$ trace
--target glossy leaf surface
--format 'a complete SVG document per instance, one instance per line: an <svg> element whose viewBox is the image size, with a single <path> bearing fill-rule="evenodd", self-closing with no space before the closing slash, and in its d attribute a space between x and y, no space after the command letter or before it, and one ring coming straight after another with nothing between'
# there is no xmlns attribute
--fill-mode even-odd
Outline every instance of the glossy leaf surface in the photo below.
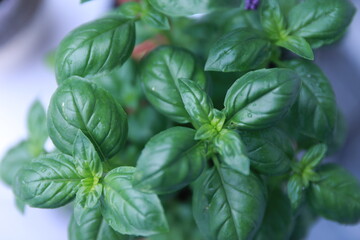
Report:
<svg viewBox="0 0 360 240"><path fill-rule="evenodd" d="M115 240L113 239L120 240L129 240L133 238L123 235L119 233L114 230L106 223L101 214L100 208L95 208L88 211L87 212L80 224L76 223L74 216L70 219L69 232L68 234L69 240Z"/></svg>
<svg viewBox="0 0 360 240"><path fill-rule="evenodd" d="M332 133L335 127L337 114L336 101L335 96L329 81L323 73L320 68L313 63L303 60L293 60L286 63L286 66L294 70L301 77L302 85L297 102L292 110L295 114L298 127L301 133L307 136L324 142Z"/></svg>
<svg viewBox="0 0 360 240"><path fill-rule="evenodd" d="M314 48L319 47L325 44L328 44L338 39L350 23L355 12L355 9L351 2L347 0L307 0L301 2L290 11L288 21L289 19L289 29L291 34L305 38L311 43Z"/></svg>
<svg viewBox="0 0 360 240"><path fill-rule="evenodd" d="M153 51L143 60L141 74L141 79L146 97L157 110L173 120L180 123L185 123L191 121L185 109L180 95L177 88L177 80L180 78L186 78L191 79L199 84L203 88L205 88L206 80L204 73L196 63L196 58L191 53L184 49L168 46L163 46Z"/></svg>
<svg viewBox="0 0 360 240"><path fill-rule="evenodd" d="M259 70L247 73L236 81L227 92L224 103L225 107L225 112L227 116L227 123L235 126L241 129L256 129L269 127L284 116L289 110L295 101L300 90L301 82L298 76L294 71L287 69L267 69Z"/></svg>
<svg viewBox="0 0 360 240"><path fill-rule="evenodd" d="M62 206L73 200L78 189L79 188L82 177L76 172L73 158L69 156L60 154L49 154L34 159L18 172L15 179L15 188L14 188L16 196L31 206L41 208L54 208Z"/></svg>
<svg viewBox="0 0 360 240"><path fill-rule="evenodd" d="M214 140L214 144L216 151L220 154L223 161L228 167L243 174L248 175L250 171L250 160L247 155L247 150L239 135L236 131L231 130L223 129L217 136Z"/></svg>
<svg viewBox="0 0 360 240"><path fill-rule="evenodd" d="M240 1L236 0L226 0L219 2L215 0L184 0L180 1L164 0L149 0L150 4L156 9L171 17L176 16L186 16L203 13L207 13L220 7L229 6L234 6L239 5Z"/></svg>
<svg viewBox="0 0 360 240"><path fill-rule="evenodd" d="M261 33L256 30L248 28L242 28L240 29L236 29L226 34L216 41L210 50L208 59L206 63L205 70L210 71L232 72L247 71L265 66L269 61L271 53L271 42L262 36Z"/></svg>
<svg viewBox="0 0 360 240"><path fill-rule="evenodd" d="M290 203L287 197L281 190L277 189L273 189L269 194L269 198L266 209L263 221L260 228L255 237L254 240L285 239L289 239L290 234L292 229L292 224L293 218Z"/></svg>
<svg viewBox="0 0 360 240"><path fill-rule="evenodd" d="M205 165L205 160L206 154L204 144L194 140L195 131L191 129L183 127L175 127L164 131L155 136L147 143L138 160L137 167L134 176L134 180L133 184L135 188L139 189L146 192L165 193L176 191L187 185L196 179L201 173Z"/></svg>
<svg viewBox="0 0 360 240"><path fill-rule="evenodd" d="M360 184L357 179L344 169L334 164L328 164L322 166L318 171L321 180L317 182L313 182L310 186L310 190L309 197L311 205L319 215L327 219L339 222L345 224L354 224L360 221Z"/></svg>
<svg viewBox="0 0 360 240"><path fill-rule="evenodd" d="M133 167L120 167L113 170L107 174L103 182L104 187L102 205L102 214L109 225L117 231L123 234L147 236L168 231L168 226L166 221L161 203L156 195L140 192L132 187L132 176L135 170Z"/></svg>
<svg viewBox="0 0 360 240"><path fill-rule="evenodd" d="M67 154L72 154L74 142L78 132L80 130L89 138L98 153L103 160L115 155L121 148L127 136L127 118L125 113L121 106L114 99L109 93L93 84L81 79L77 77L72 77L59 87L51 98L48 114L48 124L49 134L54 144L58 149Z"/></svg>
<svg viewBox="0 0 360 240"><path fill-rule="evenodd" d="M297 36L288 36L276 42L276 45L283 47L287 49L301 57L306 58L304 59L314 60L314 54L310 45L304 38Z"/></svg>
<svg viewBox="0 0 360 240"><path fill-rule="evenodd" d="M74 76L84 77L90 75L95 75L99 73L109 71L123 64L131 54L135 43L135 26L132 20L123 17L112 15L87 23L75 29L66 36L61 42L56 54L56 59L55 70L58 83L60 84L69 77Z"/></svg>
<svg viewBox="0 0 360 240"><path fill-rule="evenodd" d="M294 155L294 149L292 145L291 140L284 132L279 129L275 128L271 128L258 131L240 131L240 136L246 147L251 166L258 171L263 174L270 175L275 175L282 174L288 171L290 167L290 162Z"/></svg>
<svg viewBox="0 0 360 240"><path fill-rule="evenodd" d="M201 232L205 238L210 240L235 239L252 239L260 225L265 211L266 201L266 189L258 177L253 174L247 176L240 173L225 166L222 166L217 169L213 168L206 171L196 183L194 190L193 201L193 209L195 220Z"/></svg>
<svg viewBox="0 0 360 240"><path fill-rule="evenodd" d="M213 108L213 104L211 99L206 92L202 89L200 85L191 80L187 79L178 79L178 86L179 92L183 102L184 106L190 117L192 124L197 128L205 124L211 124L214 117Z"/></svg>

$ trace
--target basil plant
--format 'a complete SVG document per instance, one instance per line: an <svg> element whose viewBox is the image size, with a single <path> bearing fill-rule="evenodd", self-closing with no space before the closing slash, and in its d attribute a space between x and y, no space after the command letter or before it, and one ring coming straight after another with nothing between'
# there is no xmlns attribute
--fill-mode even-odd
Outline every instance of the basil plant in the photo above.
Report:
<svg viewBox="0 0 360 240"><path fill-rule="evenodd" d="M70 240L126 240L131 239L170 240L258 240L303 239L317 218L321 217L344 224L357 224L360 220L360 185L358 180L342 167L322 160L341 148L345 134L344 121L329 80L313 61L316 56L315 49L334 43L343 37L355 13L355 7L348 0L203 0L144 0L127 2L103 17L78 27L68 34L58 46L55 57L55 71L58 87L51 99L47 114L39 102L33 104L28 118L29 137L8 151L1 164L1 179L13 188L18 208L23 211L26 205L38 208L57 208L71 203L73 212L68 235ZM57 148L50 152L44 151L44 144L48 136Z"/></svg>

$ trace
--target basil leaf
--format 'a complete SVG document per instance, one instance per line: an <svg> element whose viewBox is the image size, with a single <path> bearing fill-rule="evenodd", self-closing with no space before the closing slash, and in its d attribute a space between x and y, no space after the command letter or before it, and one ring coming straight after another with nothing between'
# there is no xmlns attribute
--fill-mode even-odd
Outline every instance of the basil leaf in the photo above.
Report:
<svg viewBox="0 0 360 240"><path fill-rule="evenodd" d="M69 77L74 76L82 76L95 75L102 72L109 71L123 64L131 54L135 43L135 26L132 20L123 17L112 15L85 24L77 28L67 35L61 42L56 54L56 62L55 69L57 81L60 84Z"/></svg>
<svg viewBox="0 0 360 240"><path fill-rule="evenodd" d="M300 89L301 81L294 71L287 69L264 69L247 73L236 81L228 91L226 95L224 103L225 107L225 112L227 116L227 124L231 124L241 129L256 129L269 127L284 117L295 101Z"/></svg>
<svg viewBox="0 0 360 240"><path fill-rule="evenodd" d="M255 237L254 240L283 239L289 239L290 234L291 234L293 218L290 203L286 195L279 189L275 189L270 192L264 217L263 221L260 228Z"/></svg>
<svg viewBox="0 0 360 240"><path fill-rule="evenodd" d="M14 191L17 197L24 201L32 207L43 208L56 208L64 205L73 200L78 189L79 188L82 177L76 172L73 158L69 156L60 154L49 154L34 159L21 169L16 176L14 186Z"/></svg>
<svg viewBox="0 0 360 240"><path fill-rule="evenodd" d="M133 238L123 235L119 233L114 230L107 224L103 218L101 213L100 208L94 208L87 211L83 218L81 223L79 225L76 221L74 215L72 217L70 221L69 230L69 235L68 233L69 240L111 240L115 239L120 240L129 240Z"/></svg>
<svg viewBox="0 0 360 240"><path fill-rule="evenodd" d="M265 211L266 201L266 189L263 184L256 175L252 174L246 176L236 171L225 166L221 166L218 168L213 168L206 171L195 184L194 188L193 203L193 211L195 220L199 228L205 239L213 240L214 239L252 239L260 226Z"/></svg>
<svg viewBox="0 0 360 240"><path fill-rule="evenodd" d="M195 131L191 129L183 127L174 127L160 133L155 136L147 143L138 160L133 182L133 186L141 191L161 194L179 190L193 181L200 175L205 166L206 154L204 144L194 140Z"/></svg>
<svg viewBox="0 0 360 240"><path fill-rule="evenodd" d="M250 160L247 155L246 147L242 141L238 133L232 130L223 129L217 136L214 140L214 145L217 152L220 153L224 163L230 168L243 174L248 175L250 172Z"/></svg>
<svg viewBox="0 0 360 240"><path fill-rule="evenodd" d="M126 115L123 109L109 93L93 84L89 82L85 81L78 77L72 77L59 87L53 95L50 102L48 113L48 128L50 137L56 147L61 151L67 154L72 154L73 150L73 145L79 129L88 137L98 153L103 160L113 156L122 148L127 136L127 120Z"/></svg>
<svg viewBox="0 0 360 240"><path fill-rule="evenodd" d="M220 2L215 0L184 0L180 1L164 0L148 0L151 5L157 10L167 15L172 17L177 16L186 16L203 13L207 13L214 10L218 9L219 7L230 6L238 6L241 2L238 0L225 0Z"/></svg>
<svg viewBox="0 0 360 240"><path fill-rule="evenodd" d="M215 129L213 125L209 124L204 124L197 130L195 135L194 138L196 140L207 140L215 138L218 134L219 132Z"/></svg>
<svg viewBox="0 0 360 240"><path fill-rule="evenodd" d="M331 136L334 130L336 122L337 114L336 101L334 93L328 80L321 70L321 69L311 62L303 60L293 60L285 63L286 66L294 70L301 77L302 85L297 102L292 110L291 110L296 117L296 124L300 130L301 133L316 140L323 142Z"/></svg>
<svg viewBox="0 0 360 240"><path fill-rule="evenodd" d="M79 130L75 139L73 149L73 155L75 162L76 169L79 174L84 177L91 177L89 178L95 177L99 178L102 177L102 173L103 171L100 157L99 156L90 140Z"/></svg>
<svg viewBox="0 0 360 240"><path fill-rule="evenodd" d="M291 176L289 181L287 185L287 188L288 196L290 200L292 209L295 210L297 210L300 206L304 199L305 191L304 193L305 187L301 176L297 174L293 174L295 175Z"/></svg>
<svg viewBox="0 0 360 240"><path fill-rule="evenodd" d="M26 207L26 203L18 198L15 198L15 203L16 207L21 214L24 214L25 212Z"/></svg>
<svg viewBox="0 0 360 240"><path fill-rule="evenodd" d="M189 115L194 126L197 128L205 124L211 124L214 117L213 110L213 104L210 97L207 94L197 83L191 80L182 78L178 80L178 89L183 102L185 108Z"/></svg>
<svg viewBox="0 0 360 240"><path fill-rule="evenodd" d="M327 146L324 144L317 144L308 150L302 158L301 160L301 164L309 168L313 168L317 166L324 158L327 151Z"/></svg>
<svg viewBox="0 0 360 240"><path fill-rule="evenodd" d="M185 109L180 95L178 91L176 82L180 78L186 78L191 79L198 83L203 88L205 88L206 80L204 73L197 64L195 58L191 53L184 49L168 46L164 46L158 48L150 53L143 61L141 71L141 78L145 94L147 98L154 107L163 114L175 121L181 123L186 123L190 121L188 114Z"/></svg>
<svg viewBox="0 0 360 240"><path fill-rule="evenodd" d="M260 10L261 24L264 30L270 39L276 40L281 39L286 35L286 24L285 19L280 7L278 0L267 0L262 3L261 6Z"/></svg>
<svg viewBox="0 0 360 240"><path fill-rule="evenodd" d="M313 48L320 47L325 44L329 44L339 38L350 23L355 13L355 8L351 2L347 0L307 0L300 3L290 11L288 21L289 19L289 30L291 31L291 35L295 35L307 39L311 44ZM326 39L326 42L322 41Z"/></svg>
<svg viewBox="0 0 360 240"><path fill-rule="evenodd" d="M141 16L142 8L140 3L139 2L135 2L131 1L130 2L126 2L120 5L120 7L115 12L125 17L136 19L137 17Z"/></svg>
<svg viewBox="0 0 360 240"><path fill-rule="evenodd" d="M170 25L168 20L166 16L156 10L145 0L140 3L136 2L127 2L123 4L118 8L117 13L129 18L136 19L138 18L145 23L145 24L155 28L163 30L167 30L170 29Z"/></svg>
<svg viewBox="0 0 360 240"><path fill-rule="evenodd" d="M168 231L168 227L161 204L157 196L154 194L143 193L133 188L131 183L135 169L132 167L119 167L109 172L104 179L103 183L104 185L102 204L102 213L107 223L115 230L123 234L147 236Z"/></svg>
<svg viewBox="0 0 360 240"><path fill-rule="evenodd" d="M279 5L281 9L281 11L285 16L287 20L288 16L288 15L291 9L295 7L299 2L298 0L277 0Z"/></svg>
<svg viewBox="0 0 360 240"><path fill-rule="evenodd" d="M311 47L307 41L303 38L298 36L286 36L285 38L281 39L276 42L276 45L283 47L287 49L301 57L306 58L304 59L314 60L314 54Z"/></svg>
<svg viewBox="0 0 360 240"><path fill-rule="evenodd" d="M82 185L79 189L76 195L74 207L74 217L79 225L80 224L81 224L86 216L87 212L91 209L95 207L99 202L100 198L102 194L102 184L98 184L97 182L93 183L89 182L84 184L84 178L82 181ZM90 179L85 179L88 180L92 180Z"/></svg>
<svg viewBox="0 0 360 240"><path fill-rule="evenodd" d="M226 34L216 41L210 50L208 59L206 63L205 70L210 71L234 72L243 71L247 71L265 66L269 61L271 54L271 42L262 36L260 32L256 30L248 28L243 28L239 29L236 29Z"/></svg>
<svg viewBox="0 0 360 240"><path fill-rule="evenodd" d="M345 224L354 224L360 221L360 185L357 179L345 170L334 164L329 164L321 166L318 171L321 180L317 182L314 182L310 185L309 198L311 205L319 215L327 219L339 222Z"/></svg>
<svg viewBox="0 0 360 240"><path fill-rule="evenodd" d="M44 145L48 137L48 134L46 122L46 114L44 109L42 105L39 101L35 101L31 106L28 115L27 123L29 134L29 146L31 151L34 156L37 156L43 151Z"/></svg>
<svg viewBox="0 0 360 240"><path fill-rule="evenodd" d="M148 25L161 30L169 30L170 28L170 26L168 18L163 14L154 9L148 2L149 1L144 1L142 2L143 8L142 13L141 20Z"/></svg>
<svg viewBox="0 0 360 240"><path fill-rule="evenodd" d="M293 231L289 239L292 240L302 240L306 239L306 236L314 223L315 223L318 217L307 204L301 208L301 209L300 213L294 219L294 224Z"/></svg>
<svg viewBox="0 0 360 240"><path fill-rule="evenodd" d="M7 185L12 186L14 181L14 179L18 171L30 161L33 157L29 150L29 142L25 141L20 142L20 143L8 150L3 158L0 163L0 176L1 178Z"/></svg>
<svg viewBox="0 0 360 240"><path fill-rule="evenodd" d="M283 174L289 171L291 159L294 157L294 149L290 138L284 132L277 128L270 128L259 131L240 131L240 136L246 147L247 151L247 155L250 159L251 166L262 174L269 175L276 175Z"/></svg>
<svg viewBox="0 0 360 240"><path fill-rule="evenodd" d="M228 10L224 14L223 12L219 15L217 15L222 17L213 18L211 19L216 19L215 23L224 18L224 22L220 25L222 25L221 28L223 28L223 33L229 32L235 29L242 28L249 28L256 29L262 31L263 29L261 25L259 13L259 11L250 11L240 8L236 8Z"/></svg>

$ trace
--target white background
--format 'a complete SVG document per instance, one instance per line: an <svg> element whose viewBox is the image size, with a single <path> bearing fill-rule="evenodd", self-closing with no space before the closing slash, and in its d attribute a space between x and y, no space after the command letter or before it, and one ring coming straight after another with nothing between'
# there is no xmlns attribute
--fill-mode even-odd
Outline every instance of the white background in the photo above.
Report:
<svg viewBox="0 0 360 240"><path fill-rule="evenodd" d="M34 99L39 98L47 107L51 94L57 89L53 70L44 64L44 59L47 53L55 48L61 39L71 30L82 23L96 18L104 13L109 6L109 1L99 0L80 5L80 0L45 0L36 19L9 45L0 48L0 159L4 155L7 149L26 137L26 116L28 108ZM360 21L358 14L346 38L336 49L330 48L316 53L317 60L332 81L339 99L339 104L343 109L352 128L359 128L359 122L356 116L360 109L359 105L360 99L360 86L356 82L360 82L359 74L360 64L360 33L359 29ZM21 215L14 206L14 198L12 192L0 181L0 240L63 240L67 239L67 227L71 210L67 207L53 210L47 210L27 208L25 214ZM313 240L353 240L360 239L360 225L354 226L344 226L321 219L312 230L308 239ZM350 160L342 159L342 164L359 177L360 147L360 134L356 134L349 145L354 147L349 148L342 156L347 156ZM345 53L346 61L350 62L351 66L342 60L341 53ZM355 74L349 74L349 67ZM347 72L349 76L340 75ZM360 9L359 1L354 1L358 5Z"/></svg>

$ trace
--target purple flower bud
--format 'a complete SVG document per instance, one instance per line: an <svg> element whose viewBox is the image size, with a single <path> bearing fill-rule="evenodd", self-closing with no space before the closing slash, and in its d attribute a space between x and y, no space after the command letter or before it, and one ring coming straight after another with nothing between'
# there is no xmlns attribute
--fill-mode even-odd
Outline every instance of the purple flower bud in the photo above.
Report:
<svg viewBox="0 0 360 240"><path fill-rule="evenodd" d="M260 0L246 0L245 3L245 9L248 10L254 10L258 7Z"/></svg>

